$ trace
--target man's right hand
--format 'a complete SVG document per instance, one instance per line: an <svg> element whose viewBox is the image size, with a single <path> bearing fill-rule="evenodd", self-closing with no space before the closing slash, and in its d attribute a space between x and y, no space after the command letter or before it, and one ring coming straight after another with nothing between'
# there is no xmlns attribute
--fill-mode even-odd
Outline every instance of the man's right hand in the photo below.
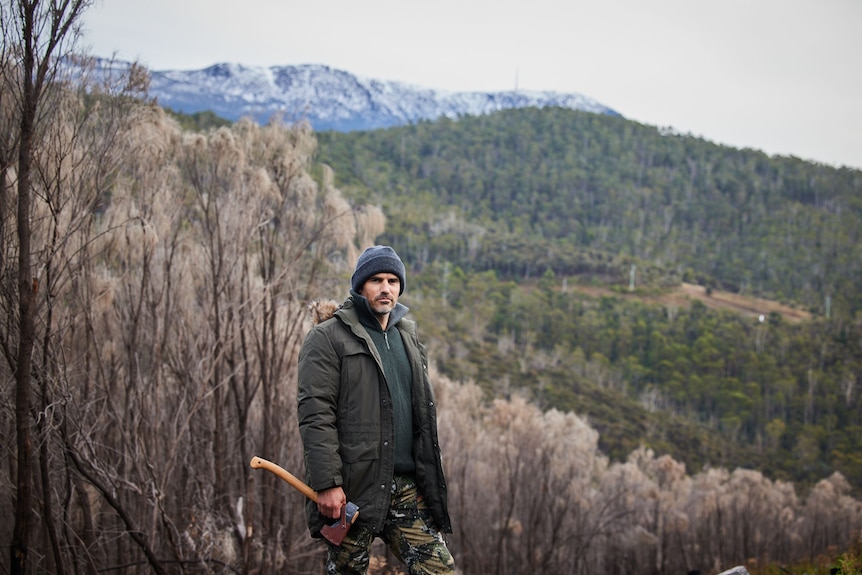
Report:
<svg viewBox="0 0 862 575"><path fill-rule="evenodd" d="M325 516L334 519L340 519L342 510L347 505L347 499L342 487L338 486L318 492L318 510Z"/></svg>

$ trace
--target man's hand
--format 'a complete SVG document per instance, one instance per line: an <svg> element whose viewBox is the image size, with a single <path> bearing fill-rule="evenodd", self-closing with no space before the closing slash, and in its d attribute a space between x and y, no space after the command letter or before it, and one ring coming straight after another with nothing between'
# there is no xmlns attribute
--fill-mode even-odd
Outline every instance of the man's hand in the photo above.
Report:
<svg viewBox="0 0 862 575"><path fill-rule="evenodd" d="M342 510L347 503L347 499L342 487L338 486L318 492L318 510L325 516L334 519L340 519Z"/></svg>

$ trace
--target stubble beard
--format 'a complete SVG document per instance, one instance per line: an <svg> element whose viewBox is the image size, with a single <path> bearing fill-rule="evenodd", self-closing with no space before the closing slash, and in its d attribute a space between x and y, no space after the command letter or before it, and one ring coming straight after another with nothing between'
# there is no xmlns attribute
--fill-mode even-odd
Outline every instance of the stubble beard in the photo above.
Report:
<svg viewBox="0 0 862 575"><path fill-rule="evenodd" d="M376 301L371 304L371 307L373 312L379 317L385 316L389 314L395 307L394 303L382 304Z"/></svg>

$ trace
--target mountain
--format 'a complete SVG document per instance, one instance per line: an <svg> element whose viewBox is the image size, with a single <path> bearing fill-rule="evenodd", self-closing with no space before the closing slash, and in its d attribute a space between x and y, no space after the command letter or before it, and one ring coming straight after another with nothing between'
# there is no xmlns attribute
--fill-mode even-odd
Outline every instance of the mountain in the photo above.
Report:
<svg viewBox="0 0 862 575"><path fill-rule="evenodd" d="M183 71L175 70L151 71L150 95L156 97L160 105L188 114L209 110L233 122L245 116L264 123L280 112L288 123L306 118L317 131L346 131L381 128L408 124L445 117L454 118L465 115L481 115L505 109L533 107L559 107L617 116L621 114L581 94L543 91L465 92L447 92L396 82L361 77L322 65L252 67L228 63L221 63L199 70Z"/></svg>

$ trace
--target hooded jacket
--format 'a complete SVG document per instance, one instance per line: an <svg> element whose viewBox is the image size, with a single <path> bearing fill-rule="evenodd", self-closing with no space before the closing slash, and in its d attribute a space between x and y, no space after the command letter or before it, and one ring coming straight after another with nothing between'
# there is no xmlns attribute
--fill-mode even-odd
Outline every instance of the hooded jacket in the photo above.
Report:
<svg viewBox="0 0 862 575"><path fill-rule="evenodd" d="M360 507L358 522L380 533L388 511L394 471L395 432L391 394L385 377L380 356L366 328L360 321L358 305L367 305L365 298L353 293L338 309L333 305L316 307L315 314L325 310L307 336L300 352L298 368L298 422L303 443L307 482L315 492L342 485L348 500ZM413 454L416 465L415 476L419 492L423 495L438 529L442 532L452 532L447 507L447 492L438 440L436 407L428 375L426 350L417 337L415 322L405 318L408 308L399 303L390 314L387 330L399 329L412 371ZM317 538L323 525L333 521L320 514L315 503L309 501L306 507L309 531Z"/></svg>

